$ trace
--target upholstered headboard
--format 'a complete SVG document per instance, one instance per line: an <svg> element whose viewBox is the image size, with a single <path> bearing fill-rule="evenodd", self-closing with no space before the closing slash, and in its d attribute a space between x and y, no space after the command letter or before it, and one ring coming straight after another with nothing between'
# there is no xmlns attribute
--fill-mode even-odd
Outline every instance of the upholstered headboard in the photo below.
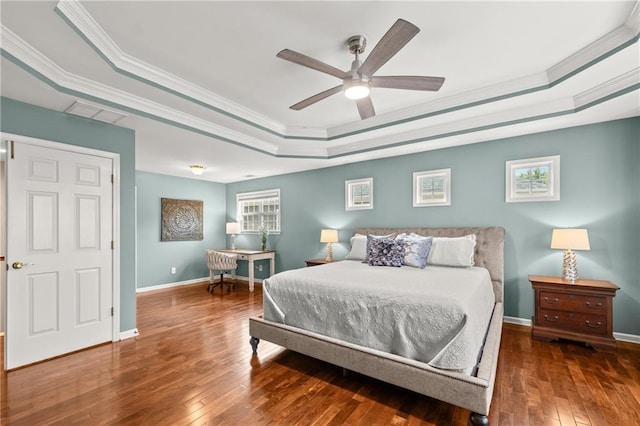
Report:
<svg viewBox="0 0 640 426"><path fill-rule="evenodd" d="M403 233L414 233L425 236L448 237L458 237L470 234L476 234L476 244L474 260L476 266L484 267L488 270L493 284L496 302L503 302L504 296L504 240L505 232L504 228L498 227L462 227L440 228L376 228L373 227L369 228L356 228L354 233L366 235L370 234L379 235L383 235Z"/></svg>

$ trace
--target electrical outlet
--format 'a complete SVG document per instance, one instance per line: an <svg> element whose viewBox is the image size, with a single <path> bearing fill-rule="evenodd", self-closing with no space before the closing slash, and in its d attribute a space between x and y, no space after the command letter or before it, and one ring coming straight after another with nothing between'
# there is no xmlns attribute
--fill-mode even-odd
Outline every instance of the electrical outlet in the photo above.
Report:
<svg viewBox="0 0 640 426"><path fill-rule="evenodd" d="M256 269L260 272L262 272L263 268L263 265L259 264L257 266L256 264Z"/></svg>
<svg viewBox="0 0 640 426"><path fill-rule="evenodd" d="M176 274L176 267L171 267L171 274Z"/></svg>

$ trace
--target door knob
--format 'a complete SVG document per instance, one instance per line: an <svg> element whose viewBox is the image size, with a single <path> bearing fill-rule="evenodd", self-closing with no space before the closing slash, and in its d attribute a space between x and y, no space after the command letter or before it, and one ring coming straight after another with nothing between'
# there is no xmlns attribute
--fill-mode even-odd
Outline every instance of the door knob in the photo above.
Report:
<svg viewBox="0 0 640 426"><path fill-rule="evenodd" d="M24 263L19 261L12 263L12 268L15 269L20 269L28 267L32 265L33 264L28 263Z"/></svg>

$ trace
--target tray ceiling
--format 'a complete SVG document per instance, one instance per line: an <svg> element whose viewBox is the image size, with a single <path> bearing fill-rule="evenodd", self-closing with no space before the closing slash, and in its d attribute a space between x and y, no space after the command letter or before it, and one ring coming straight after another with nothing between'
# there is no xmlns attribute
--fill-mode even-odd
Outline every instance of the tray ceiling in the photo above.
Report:
<svg viewBox="0 0 640 426"><path fill-rule="evenodd" d="M196 163L208 166L202 179L227 182L322 167L640 115L639 7L637 2L184 2L172 1L108 2L94 1L1 2L2 96L57 110L88 114L89 106L102 111L92 119L117 117L117 124L136 130L136 169L192 178L187 165ZM289 110L290 105L341 82L335 78L276 58L276 53L287 47L347 71L353 58L343 43L353 34L365 34L372 48L398 17L410 21L422 30L380 70L379 75L430 75L447 77L438 93L373 88L371 96L378 115L362 121L353 102L339 93L301 111Z"/></svg>

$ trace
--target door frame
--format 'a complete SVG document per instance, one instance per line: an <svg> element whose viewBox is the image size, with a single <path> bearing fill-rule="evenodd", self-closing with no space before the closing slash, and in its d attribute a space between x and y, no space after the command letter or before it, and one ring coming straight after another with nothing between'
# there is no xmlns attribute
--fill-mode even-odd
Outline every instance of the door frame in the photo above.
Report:
<svg viewBox="0 0 640 426"><path fill-rule="evenodd" d="M113 167L113 173L114 181L112 187L112 238L114 245L112 252L112 304L115 312L112 318L112 342L120 341L120 237L120 154L106 151L26 136L4 132L0 132L0 140L5 141L7 150L5 154L6 162L10 161L11 151L11 141L16 141L36 146L76 153L97 156L111 159ZM6 268L2 272L5 277L5 290L2 296L2 311L5 316L5 332L8 328L7 301L8 276ZM10 253L7 254L6 233L8 218L8 211L10 207L5 201L5 220L3 224L5 237L2 243L4 245L5 259L9 259ZM7 340L5 334L5 349L4 358L6 364ZM5 167L5 185L9 184L7 180L7 167ZM5 186L4 197L7 192Z"/></svg>

